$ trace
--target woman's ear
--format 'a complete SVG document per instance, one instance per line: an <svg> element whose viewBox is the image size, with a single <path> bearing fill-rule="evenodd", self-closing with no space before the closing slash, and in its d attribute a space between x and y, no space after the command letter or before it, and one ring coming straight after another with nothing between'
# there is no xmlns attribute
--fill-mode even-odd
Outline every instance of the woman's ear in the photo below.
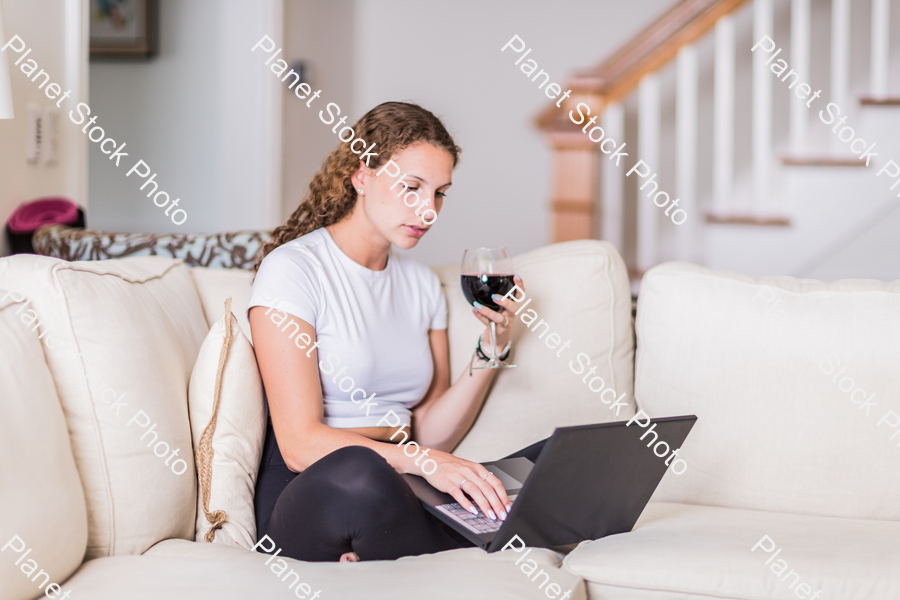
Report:
<svg viewBox="0 0 900 600"><path fill-rule="evenodd" d="M359 193L360 189L364 195L370 174L369 171L370 171L362 161L359 161L359 167L355 173L351 177L351 181L354 187Z"/></svg>

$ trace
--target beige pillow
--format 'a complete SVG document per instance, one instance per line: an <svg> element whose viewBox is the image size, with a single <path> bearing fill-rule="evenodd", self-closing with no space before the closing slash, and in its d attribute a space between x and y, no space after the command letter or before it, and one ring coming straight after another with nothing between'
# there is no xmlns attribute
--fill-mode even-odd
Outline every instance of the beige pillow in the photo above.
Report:
<svg viewBox="0 0 900 600"><path fill-rule="evenodd" d="M472 429L453 453L474 461L496 460L552 434L554 427L626 420L634 415L633 384L633 339L630 286L624 262L610 243L584 240L551 245L514 258L514 269L523 279L527 294L513 331L511 360L518 368L501 370L497 375L484 406ZM437 269L448 304L452 381L465 372L483 326L474 316L462 293L460 285L460 266L457 262ZM521 318L533 309L538 316L529 329ZM609 387L624 406L611 410ZM559 336L553 340L559 346L553 350L547 345L551 335ZM584 381L591 367L597 370ZM593 392L588 386L596 376ZM600 387L600 377L606 387Z"/></svg>
<svg viewBox="0 0 900 600"><path fill-rule="evenodd" d="M68 425L72 450L84 490L89 524L87 559L110 555L139 554L159 541L171 538L193 539L197 501L187 395L191 370L208 327L188 268L179 260L150 257L72 263L44 256L20 255L0 260L1 285L25 294L32 302L21 314L33 309L41 320L35 326L58 349L45 354Z"/></svg>
<svg viewBox="0 0 900 600"><path fill-rule="evenodd" d="M261 380L253 349L232 313L230 297L225 303L225 314L214 323L202 345L190 380L189 399L190 416L199 481L198 505L196 525L196 542L206 541L249 549L256 543L254 504L254 490L264 442L266 420Z"/></svg>
<svg viewBox="0 0 900 600"><path fill-rule="evenodd" d="M87 518L83 488L74 462L65 420L53 380L47 366L37 330L31 332L25 295L0 288L0 434L0 549L0 600L28 600L37 596L50 586L50 594L60 591L51 584L63 584L81 563L87 543Z"/></svg>

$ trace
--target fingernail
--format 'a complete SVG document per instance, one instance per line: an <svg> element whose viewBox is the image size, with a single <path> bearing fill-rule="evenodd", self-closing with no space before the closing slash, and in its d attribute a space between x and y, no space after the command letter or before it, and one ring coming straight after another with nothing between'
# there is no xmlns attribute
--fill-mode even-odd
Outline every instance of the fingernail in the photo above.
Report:
<svg viewBox="0 0 900 600"><path fill-rule="evenodd" d="M478 510L476 508L472 507L468 509L473 515L477 515L478 514Z"/></svg>
<svg viewBox="0 0 900 600"><path fill-rule="evenodd" d="M476 301L476 302L473 303L476 309L480 309L485 307L480 303Z"/></svg>
<svg viewBox="0 0 900 600"><path fill-rule="evenodd" d="M511 511L511 503L509 504L507 504L506 507L507 511Z"/></svg>
<svg viewBox="0 0 900 600"><path fill-rule="evenodd" d="M492 510L488 510L488 514L491 519L492 520L496 520L496 515Z"/></svg>
<svg viewBox="0 0 900 600"><path fill-rule="evenodd" d="M500 519L504 521L505 521L507 517L507 513L502 511L500 513Z"/></svg>
<svg viewBox="0 0 900 600"><path fill-rule="evenodd" d="M514 277L516 280L520 280L521 282L521 277L517 274L515 274Z"/></svg>
<svg viewBox="0 0 900 600"><path fill-rule="evenodd" d="M493 299L496 303L504 298L498 294L492 294L492 301Z"/></svg>

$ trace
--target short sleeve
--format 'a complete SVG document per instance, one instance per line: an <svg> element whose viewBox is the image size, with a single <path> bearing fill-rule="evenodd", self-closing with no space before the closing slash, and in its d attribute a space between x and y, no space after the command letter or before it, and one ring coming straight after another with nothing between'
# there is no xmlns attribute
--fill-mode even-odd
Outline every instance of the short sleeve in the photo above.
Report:
<svg viewBox="0 0 900 600"><path fill-rule="evenodd" d="M433 272L429 271L431 274L432 295L434 308L432 314L430 330L445 330L448 326L448 312L446 300L444 295L439 277Z"/></svg>
<svg viewBox="0 0 900 600"><path fill-rule="evenodd" d="M271 253L262 261L251 290L251 297L247 310L255 306L271 307L299 318L316 327L317 318L321 315L321 283L318 276L321 266L317 259L303 247L292 247L282 246Z"/></svg>

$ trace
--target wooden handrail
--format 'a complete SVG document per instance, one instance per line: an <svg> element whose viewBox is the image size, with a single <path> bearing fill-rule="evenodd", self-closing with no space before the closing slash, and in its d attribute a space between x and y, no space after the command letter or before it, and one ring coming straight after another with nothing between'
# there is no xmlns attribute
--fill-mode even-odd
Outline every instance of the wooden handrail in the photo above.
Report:
<svg viewBox="0 0 900 600"><path fill-rule="evenodd" d="M695 41L712 29L720 18L734 11L748 0L682 0L662 15L599 65L588 72L577 74L569 80L567 87L573 89L573 98L577 95L586 95L597 99L604 105L624 97L635 88L643 77L658 70L675 58L680 48ZM537 116L536 123L540 129L567 129L574 127L565 116L567 112L551 104Z"/></svg>

